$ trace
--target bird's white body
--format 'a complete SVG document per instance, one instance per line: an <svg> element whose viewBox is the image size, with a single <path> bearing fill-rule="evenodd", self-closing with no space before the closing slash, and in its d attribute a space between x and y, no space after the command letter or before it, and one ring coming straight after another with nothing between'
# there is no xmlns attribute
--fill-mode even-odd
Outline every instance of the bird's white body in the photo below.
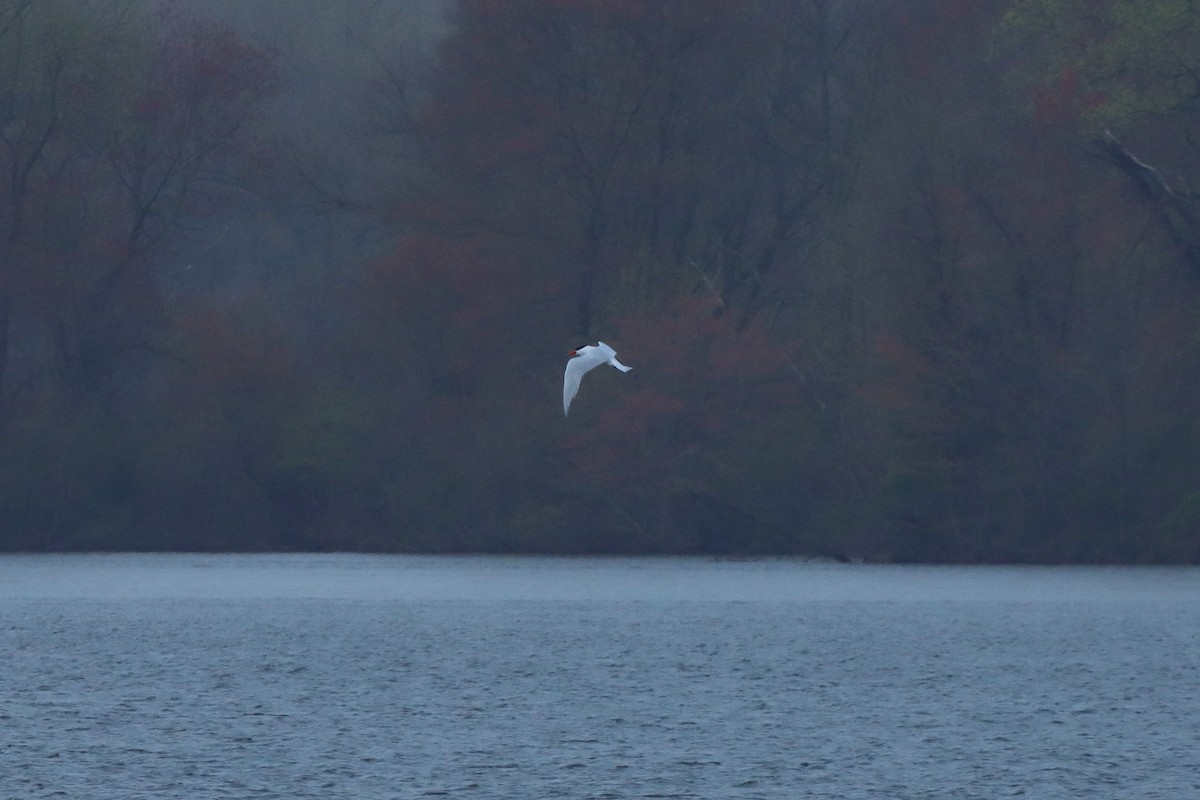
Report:
<svg viewBox="0 0 1200 800"><path fill-rule="evenodd" d="M578 348L570 353L571 357L567 364L564 377L563 396L564 417L568 414L569 407L578 390L583 375L594 368L607 363L624 373L633 369L619 361L613 348L602 342Z"/></svg>

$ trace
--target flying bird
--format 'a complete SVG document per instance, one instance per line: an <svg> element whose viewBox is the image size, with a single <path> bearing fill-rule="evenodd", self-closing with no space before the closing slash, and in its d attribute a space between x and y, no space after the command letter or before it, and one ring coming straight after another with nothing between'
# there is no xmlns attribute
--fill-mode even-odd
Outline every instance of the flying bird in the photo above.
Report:
<svg viewBox="0 0 1200 800"><path fill-rule="evenodd" d="M570 351L570 357L565 370L563 392L564 417L568 414L569 407L578 390L583 375L594 368L606 363L623 372L629 372L632 368L623 364L617 359L615 351L608 345L600 341L595 345L589 345Z"/></svg>

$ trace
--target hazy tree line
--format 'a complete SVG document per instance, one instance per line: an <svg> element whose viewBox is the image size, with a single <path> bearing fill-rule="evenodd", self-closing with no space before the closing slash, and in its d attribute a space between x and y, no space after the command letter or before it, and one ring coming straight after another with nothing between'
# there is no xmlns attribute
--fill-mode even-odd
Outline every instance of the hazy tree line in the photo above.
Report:
<svg viewBox="0 0 1200 800"><path fill-rule="evenodd" d="M369 0L0 0L0 549L353 549L405 551L805 553L880 560L1198 562L1200 554L1200 212L1189 185L1200 182L1200 11L1182 0L923 0L537 0L392 3ZM565 420L559 398L567 350L602 338L635 370L592 373Z"/></svg>

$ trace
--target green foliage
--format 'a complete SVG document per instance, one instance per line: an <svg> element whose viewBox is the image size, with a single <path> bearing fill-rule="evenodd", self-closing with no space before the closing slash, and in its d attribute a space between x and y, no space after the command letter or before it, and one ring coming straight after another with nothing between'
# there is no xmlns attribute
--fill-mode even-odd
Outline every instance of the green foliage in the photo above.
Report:
<svg viewBox="0 0 1200 800"><path fill-rule="evenodd" d="M275 468L281 471L311 476L313 486L351 487L368 477L363 471L362 456L366 452L376 420L368 418L364 404L355 398L339 397L313 398L309 404L293 412L281 425Z"/></svg>
<svg viewBox="0 0 1200 800"><path fill-rule="evenodd" d="M50 402L37 413L14 423L6 438L5 456L0 465L0 549L117 549L128 546L133 529L132 507L140 491L135 472L135 454L129 445L127 429L123 423L97 409L74 409L72 413L62 413L67 410Z"/></svg>
<svg viewBox="0 0 1200 800"><path fill-rule="evenodd" d="M1178 113L1196 114L1196 76L1200 61L1200 12L1191 0L1145 0L1135 3L1112 0L1020 0L1012 4L998 29L999 41L1021 65L1015 68L1019 83L1034 86L1034 110L1043 114L1076 113L1092 130L1123 129L1143 118Z"/></svg>

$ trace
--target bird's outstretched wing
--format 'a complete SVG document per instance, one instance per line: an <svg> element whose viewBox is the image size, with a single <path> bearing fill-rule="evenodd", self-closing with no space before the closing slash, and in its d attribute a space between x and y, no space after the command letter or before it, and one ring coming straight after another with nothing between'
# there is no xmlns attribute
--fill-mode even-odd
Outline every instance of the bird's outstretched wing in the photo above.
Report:
<svg viewBox="0 0 1200 800"><path fill-rule="evenodd" d="M602 363L608 363L617 369L623 372L629 372L632 368L621 363L617 358L616 352L612 347L601 341L597 344L598 356L602 361Z"/></svg>
<svg viewBox="0 0 1200 800"><path fill-rule="evenodd" d="M563 401L564 417L568 414L569 407L579 388L582 376L595 365L587 359L579 357L575 357L568 360L564 374Z"/></svg>

